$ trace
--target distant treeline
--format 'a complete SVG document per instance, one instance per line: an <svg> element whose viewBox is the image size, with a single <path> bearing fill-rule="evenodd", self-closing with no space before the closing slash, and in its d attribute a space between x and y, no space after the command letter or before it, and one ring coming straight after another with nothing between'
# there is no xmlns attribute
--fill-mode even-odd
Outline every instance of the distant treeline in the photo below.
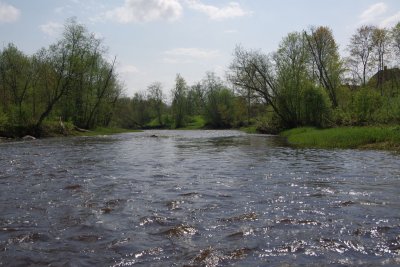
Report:
<svg viewBox="0 0 400 267"><path fill-rule="evenodd" d="M189 86L178 73L170 95L165 95L161 83L153 82L146 90L131 97L125 97L115 69L115 59L111 61L106 60L106 49L101 42L82 25L73 20L68 20L61 40L31 56L27 56L11 43L0 52L0 135L15 136L26 134L43 135L49 129L63 131L64 123L87 129L108 126L130 128L171 128L194 127L225 128L255 125L259 130L267 132L278 132L284 129L302 126L330 127L344 125L398 124L400 120L400 70L396 67L400 62L400 23L389 30L372 26L362 26L353 34L347 48L348 58L341 57L331 30L327 27L314 27L304 31L289 33L281 42L276 52L265 54L260 50L249 50L239 46L235 49L233 60L227 71L226 83L213 73L206 73L204 80ZM167 104L166 98L172 100Z"/></svg>

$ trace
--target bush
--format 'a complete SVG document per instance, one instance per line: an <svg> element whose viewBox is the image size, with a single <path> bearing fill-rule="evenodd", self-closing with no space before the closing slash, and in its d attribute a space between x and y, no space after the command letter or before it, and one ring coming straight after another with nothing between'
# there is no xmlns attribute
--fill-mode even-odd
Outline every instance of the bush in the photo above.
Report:
<svg viewBox="0 0 400 267"><path fill-rule="evenodd" d="M382 105L382 98L378 92L373 90L369 88L364 88L355 93L354 100L352 108L357 120L359 124L368 124L374 121L374 114Z"/></svg>
<svg viewBox="0 0 400 267"><path fill-rule="evenodd" d="M330 102L328 97L325 91L318 87L309 86L303 90L302 95L302 125L310 125L319 127L323 127L327 125L330 120L331 114Z"/></svg>

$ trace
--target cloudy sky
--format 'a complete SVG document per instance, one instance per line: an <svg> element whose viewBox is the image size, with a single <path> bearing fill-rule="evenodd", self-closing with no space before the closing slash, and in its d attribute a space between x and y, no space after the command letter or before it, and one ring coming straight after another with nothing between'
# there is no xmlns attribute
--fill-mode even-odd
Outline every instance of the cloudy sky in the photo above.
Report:
<svg viewBox="0 0 400 267"><path fill-rule="evenodd" d="M119 77L124 81L127 95L132 96L135 92L145 90L150 83L158 81L163 84L165 92L169 92L174 83L175 76L178 72L191 84L202 79L207 71L213 71L222 77L231 61L234 48L238 43L246 48L260 49L267 53L275 51L282 38L290 32L297 31L320 25L328 26L332 29L341 51L344 51L350 37L360 25L371 24L383 27L391 27L400 20L400 0L226 0L67 0L0 0L0 42L1 48L12 42L21 50L28 54L32 54L54 42L60 37L66 18L76 17L79 22L85 24L88 29L104 40L104 44L109 48L109 57L117 56Z"/></svg>

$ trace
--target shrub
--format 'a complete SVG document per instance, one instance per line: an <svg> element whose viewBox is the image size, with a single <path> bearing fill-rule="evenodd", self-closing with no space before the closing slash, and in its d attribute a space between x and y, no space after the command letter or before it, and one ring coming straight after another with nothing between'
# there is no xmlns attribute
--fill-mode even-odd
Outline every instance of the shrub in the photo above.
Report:
<svg viewBox="0 0 400 267"><path fill-rule="evenodd" d="M325 91L319 87L309 86L304 89L302 93L302 104L301 102L302 108L302 125L310 125L319 127L323 127L327 125L329 120L330 120L331 114L330 102L328 97Z"/></svg>

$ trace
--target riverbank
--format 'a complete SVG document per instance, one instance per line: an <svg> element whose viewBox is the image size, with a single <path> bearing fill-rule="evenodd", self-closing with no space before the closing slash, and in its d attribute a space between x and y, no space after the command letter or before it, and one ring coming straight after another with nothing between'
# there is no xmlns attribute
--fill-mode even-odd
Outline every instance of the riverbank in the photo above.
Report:
<svg viewBox="0 0 400 267"><path fill-rule="evenodd" d="M91 136L108 135L124 133L135 132L140 132L143 130L138 130L119 128L109 127L111 128L105 127L98 127L94 129L86 130L75 127L71 124L66 124L64 128L58 126L51 125L53 126L46 125L43 129L42 135L39 137L44 138L50 137L71 136ZM0 142L4 142L12 140L24 139L24 138L28 137L33 140L34 138L30 131L26 130L27 131L16 132L18 131L1 132L0 137Z"/></svg>
<svg viewBox="0 0 400 267"><path fill-rule="evenodd" d="M92 130L84 131L85 132L79 131L74 131L69 135L76 136L91 136L106 135L110 135L123 133L138 132L142 132L142 130L125 129L121 128L111 128L99 127Z"/></svg>
<svg viewBox="0 0 400 267"><path fill-rule="evenodd" d="M320 148L331 148L354 149L370 149L389 150L400 151L400 126L375 126L373 127L344 127L325 129L307 128L307 127L288 130L281 133L280 135L286 137L289 144L299 147Z"/></svg>

